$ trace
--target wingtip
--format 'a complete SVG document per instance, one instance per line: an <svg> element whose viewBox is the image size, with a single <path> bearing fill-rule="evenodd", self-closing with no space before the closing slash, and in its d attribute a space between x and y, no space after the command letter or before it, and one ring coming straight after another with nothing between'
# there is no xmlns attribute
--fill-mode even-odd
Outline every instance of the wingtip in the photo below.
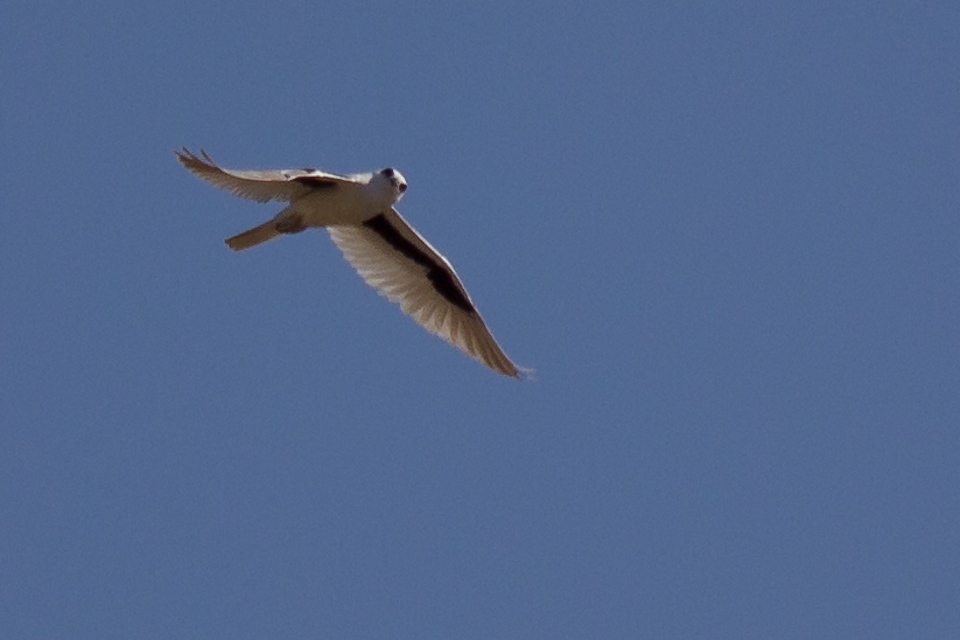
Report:
<svg viewBox="0 0 960 640"><path fill-rule="evenodd" d="M530 382L537 382L536 370L532 368L515 366L516 372L511 376L521 381Z"/></svg>
<svg viewBox="0 0 960 640"><path fill-rule="evenodd" d="M184 166L189 168L189 164L197 162L197 158L185 145L178 150L173 150L176 157Z"/></svg>
<svg viewBox="0 0 960 640"><path fill-rule="evenodd" d="M203 148L199 149L199 155L195 153L185 146L183 146L178 150L174 150L175 155L185 166L192 163L205 164L216 166L214 162Z"/></svg>

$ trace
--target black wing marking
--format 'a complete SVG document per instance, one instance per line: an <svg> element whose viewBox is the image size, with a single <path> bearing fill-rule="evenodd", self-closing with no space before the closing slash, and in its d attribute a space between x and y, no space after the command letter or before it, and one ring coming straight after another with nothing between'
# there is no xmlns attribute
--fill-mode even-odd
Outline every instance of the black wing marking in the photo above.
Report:
<svg viewBox="0 0 960 640"><path fill-rule="evenodd" d="M419 265L427 268L427 276L435 290L448 301L468 313L475 313L476 309L471 302L459 289L446 269L435 261L400 234L390 223L382 213L364 221L363 225L375 232L396 250Z"/></svg>

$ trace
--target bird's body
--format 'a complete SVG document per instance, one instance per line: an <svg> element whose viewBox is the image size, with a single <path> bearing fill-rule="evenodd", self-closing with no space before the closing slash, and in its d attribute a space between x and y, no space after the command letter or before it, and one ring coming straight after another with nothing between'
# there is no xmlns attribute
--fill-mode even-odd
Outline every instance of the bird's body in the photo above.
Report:
<svg viewBox="0 0 960 640"><path fill-rule="evenodd" d="M325 227L346 258L366 281L426 328L500 373L518 378L522 372L504 353L487 328L450 263L406 222L394 208L408 186L401 173L391 168L372 173L342 175L315 169L260 171L227 170L217 166L202 150L200 157L184 149L176 155L184 166L199 177L240 197L263 202L274 201L289 202L288 206L267 222L227 239L226 243L234 250L246 249L281 235L301 232L310 227Z"/></svg>
<svg viewBox="0 0 960 640"><path fill-rule="evenodd" d="M235 250L248 248L284 233L295 233L310 227L322 227L361 224L365 220L390 207L397 199L394 191L395 187L381 173L346 176L350 181L335 182L318 179L304 188L302 193L293 194L289 205L268 222L227 240L228 245ZM295 180L305 181L304 177Z"/></svg>
<svg viewBox="0 0 960 640"><path fill-rule="evenodd" d="M291 214L301 216L305 226L320 227L347 224L358 224L393 205L398 199L398 185L406 186L401 175L394 172L399 179L398 183L393 183L390 178L381 173L367 173L348 176L349 180L339 181L329 181L321 178L305 183L309 186L303 195L294 196L289 207L285 211L289 210ZM307 179L300 178L301 183Z"/></svg>

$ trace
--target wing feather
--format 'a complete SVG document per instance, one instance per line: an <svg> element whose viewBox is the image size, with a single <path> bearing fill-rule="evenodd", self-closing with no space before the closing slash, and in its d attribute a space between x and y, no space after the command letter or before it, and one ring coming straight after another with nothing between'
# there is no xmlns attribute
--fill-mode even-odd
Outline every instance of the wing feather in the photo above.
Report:
<svg viewBox="0 0 960 640"><path fill-rule="evenodd" d="M427 330L439 336L492 369L509 376L520 377L522 371L505 354L485 324L450 263L406 222L394 208L360 226L328 226L331 238L363 279L380 293L400 306L402 310Z"/></svg>
<svg viewBox="0 0 960 640"><path fill-rule="evenodd" d="M261 171L225 169L219 166L202 149L199 156L184 147L181 151L175 152L181 163L189 170L202 179L239 197L260 202L277 201L289 201L304 195L315 189L345 183L355 184L359 179L313 169L266 170Z"/></svg>

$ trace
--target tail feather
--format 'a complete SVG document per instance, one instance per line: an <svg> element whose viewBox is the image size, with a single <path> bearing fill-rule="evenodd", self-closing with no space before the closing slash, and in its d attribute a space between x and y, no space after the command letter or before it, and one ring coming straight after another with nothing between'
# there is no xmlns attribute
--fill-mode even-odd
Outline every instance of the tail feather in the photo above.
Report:
<svg viewBox="0 0 960 640"><path fill-rule="evenodd" d="M277 229L277 223L273 220L269 221L229 238L225 242L230 248L237 251L252 247L267 241L281 234Z"/></svg>

